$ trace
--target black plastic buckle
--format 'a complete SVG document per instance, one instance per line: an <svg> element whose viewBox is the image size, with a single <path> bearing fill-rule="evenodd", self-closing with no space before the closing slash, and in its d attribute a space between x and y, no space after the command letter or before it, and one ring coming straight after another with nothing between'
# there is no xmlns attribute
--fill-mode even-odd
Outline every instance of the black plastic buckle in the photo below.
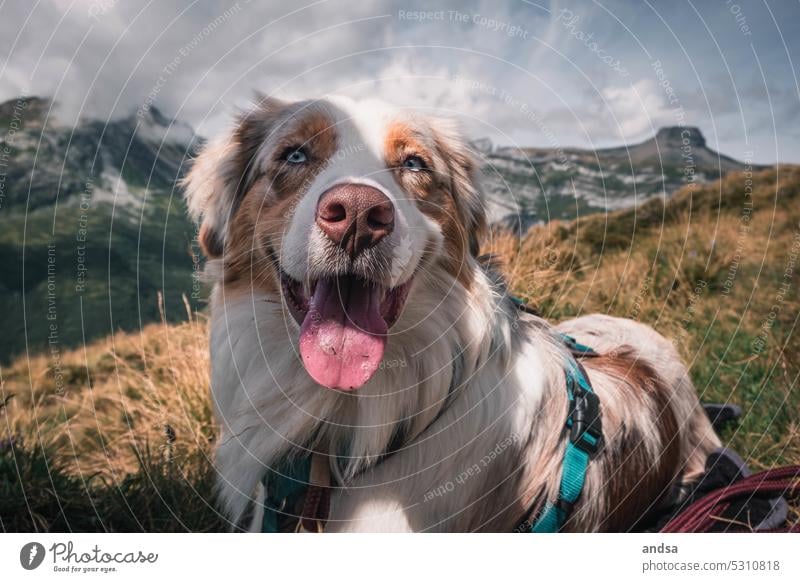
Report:
<svg viewBox="0 0 800 582"><path fill-rule="evenodd" d="M593 392L587 391L576 384L573 388L573 399L570 403L569 419L571 420L570 431L570 441L577 447L592 456L598 452L602 445L602 424L599 397ZM587 434L595 438L594 444L583 437Z"/></svg>

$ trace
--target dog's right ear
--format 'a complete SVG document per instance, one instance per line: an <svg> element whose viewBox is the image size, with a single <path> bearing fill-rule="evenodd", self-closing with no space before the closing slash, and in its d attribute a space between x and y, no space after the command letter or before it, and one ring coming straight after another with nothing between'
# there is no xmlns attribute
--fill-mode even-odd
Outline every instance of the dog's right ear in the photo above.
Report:
<svg viewBox="0 0 800 582"><path fill-rule="evenodd" d="M254 107L238 116L233 127L204 146L192 164L190 171L182 181L189 214L200 226L198 241L205 255L209 258L222 257L231 219L234 215L244 194L258 175L254 164L259 148L267 138L281 110L285 107L285 103L270 97L260 97Z"/></svg>

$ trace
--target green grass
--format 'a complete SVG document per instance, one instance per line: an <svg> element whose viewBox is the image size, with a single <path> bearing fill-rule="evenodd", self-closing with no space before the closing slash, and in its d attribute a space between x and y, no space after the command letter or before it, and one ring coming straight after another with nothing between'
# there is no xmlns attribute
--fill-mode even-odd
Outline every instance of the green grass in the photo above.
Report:
<svg viewBox="0 0 800 582"><path fill-rule="evenodd" d="M1 515L3 531L92 532L137 532L224 531L225 521L213 506L213 469L207 458L196 452L177 460L167 461L160 455L154 455L150 449L136 450L139 463L136 471L122 475L117 481L100 474L76 476L53 467L49 454L37 446L29 447L20 442L0 453L0 499L3 505Z"/></svg>
<svg viewBox="0 0 800 582"><path fill-rule="evenodd" d="M4 363L27 349L34 353L48 348L52 323L57 325L57 340L61 348L79 346L86 341L106 336L115 330L137 330L145 323L159 320L158 294L162 296L168 321L185 321L184 295L195 308L201 304L201 297L193 291L193 267L190 250L195 231L185 214L183 202L175 199L170 207L167 193L157 192L149 196L142 219L139 209L118 207L114 210L109 203L93 203L88 209L82 210L74 199L57 207L50 206L36 209L26 214L20 211L9 212L4 218L0 233L0 310L4 315L4 333L0 335L0 362ZM55 301L55 320L48 319L50 299ZM86 269L83 282L78 277L80 261ZM53 269L47 270L52 257Z"/></svg>

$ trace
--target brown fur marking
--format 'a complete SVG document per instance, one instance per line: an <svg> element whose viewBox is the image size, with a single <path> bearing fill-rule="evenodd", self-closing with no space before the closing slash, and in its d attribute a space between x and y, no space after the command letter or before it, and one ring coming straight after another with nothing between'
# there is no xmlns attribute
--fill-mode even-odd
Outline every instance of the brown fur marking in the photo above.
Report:
<svg viewBox="0 0 800 582"><path fill-rule="evenodd" d="M627 419L622 419L624 425L610 426L607 466L608 512L602 530L622 531L651 508L654 500L663 497L668 491L675 478L680 459L680 443L678 437L678 422L670 402L670 393L662 379L649 364L639 358L630 350L587 360L587 367L616 379L616 389L620 391L619 399L628 403L628 409L640 410L642 415L655 415L657 434L643 434L637 425L627 426L632 423ZM650 458L643 443L644 439L655 439L659 446L658 458Z"/></svg>
<svg viewBox="0 0 800 582"><path fill-rule="evenodd" d="M422 131L418 131L406 123L394 122L388 129L384 145L386 165L394 171L395 181L415 199L420 210L439 224L443 234L446 254L440 259L444 268L467 288L471 286L472 274L466 264L471 248L469 225L472 221L461 211L457 201L458 192L455 188L454 165L459 163L456 152L440 140L434 139L434 143L429 144ZM415 172L402 169L403 162L413 154L424 160L428 170Z"/></svg>
<svg viewBox="0 0 800 582"><path fill-rule="evenodd" d="M230 224L228 239L225 250L225 284L240 283L246 287L253 286L270 293L280 292L276 268L272 263L280 254L282 239L291 219L295 205L308 188L316 174L320 171L335 152L337 139L333 123L323 112L310 110L298 113L296 118L289 117L282 125L286 130L269 153L265 167L257 168L258 176L243 195ZM290 165L281 157L285 151L293 148L303 148L309 160L303 165ZM265 133L261 138L260 144L267 138ZM249 130L239 130L240 135Z"/></svg>

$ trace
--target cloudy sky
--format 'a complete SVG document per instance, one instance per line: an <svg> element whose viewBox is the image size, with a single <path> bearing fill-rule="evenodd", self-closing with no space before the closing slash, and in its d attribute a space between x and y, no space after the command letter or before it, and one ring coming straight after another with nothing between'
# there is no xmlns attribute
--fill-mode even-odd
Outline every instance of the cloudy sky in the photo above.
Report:
<svg viewBox="0 0 800 582"><path fill-rule="evenodd" d="M224 127L235 107L246 105L255 90L292 98L342 93L357 97L381 97L397 104L461 117L473 137L489 136L500 144L597 147L647 139L661 125L699 125L711 146L732 156L762 162L800 162L800 40L797 33L800 5L797 1L720 0L539 2L535 1L393 1L359 2L336 0L193 2L113 0L8 0L0 4L0 96L4 101L22 93L55 96L59 117L68 122L80 116L106 118L128 115L149 103L194 125L201 134L210 135Z"/></svg>

